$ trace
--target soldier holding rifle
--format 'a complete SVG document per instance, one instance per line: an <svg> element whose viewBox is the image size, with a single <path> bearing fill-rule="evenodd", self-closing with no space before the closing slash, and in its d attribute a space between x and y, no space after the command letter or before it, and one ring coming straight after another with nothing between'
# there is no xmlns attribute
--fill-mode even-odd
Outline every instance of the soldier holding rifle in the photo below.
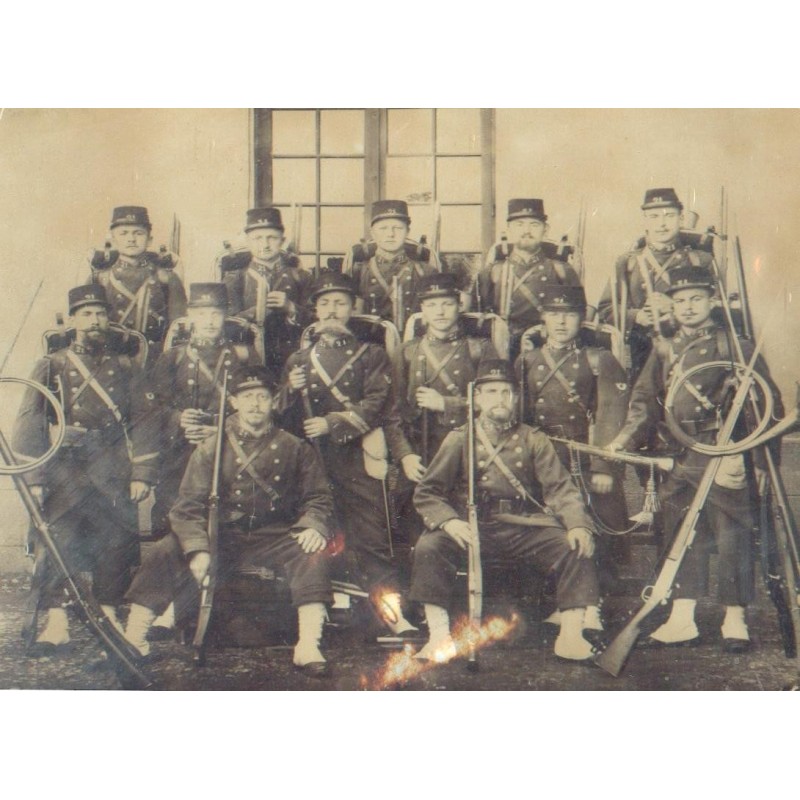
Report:
<svg viewBox="0 0 800 800"><path fill-rule="evenodd" d="M476 377L474 399L480 413L477 420L466 423L475 425L476 464L468 464L466 428L453 431L447 436L415 491L415 505L427 528L416 546L410 598L424 604L430 633L429 641L417 656L422 659L445 662L457 654L450 632L449 612L457 569L474 536L465 514L470 468L475 470L480 527L480 547L484 555L504 557L533 564L544 572L553 571L557 577L557 603L561 613L561 631L555 643L555 655L571 662L589 662L593 653L592 644L582 636L585 607L598 604L598 583L593 557L595 545L592 526L578 491L544 432L516 420L515 377L508 361L485 361Z"/></svg>
<svg viewBox="0 0 800 800"><path fill-rule="evenodd" d="M26 480L50 525L50 529L71 574L84 570L92 573L93 592L106 615L116 624L116 608L121 604L133 569L140 561L136 504L146 499L156 481L158 461L158 416L152 393L146 393L143 375L127 356L118 355L107 349L110 305L102 285L86 285L69 290L69 315L76 337L69 346L38 361L30 378L54 391L63 406L68 430L63 446L45 466L29 474ZM30 653L36 656L53 654L70 640L62 578L47 562L39 603L48 610L47 623ZM20 409L14 433L14 448L19 455L37 457L50 448L48 407L41 393L29 390Z"/></svg>
<svg viewBox="0 0 800 800"><path fill-rule="evenodd" d="M346 545L356 557L360 576L380 617L394 635L413 634L416 630L403 614L396 565L392 552L386 500L381 479L370 474L371 467L386 458L382 426L393 414L391 365L384 349L377 344L361 343L347 326L354 311L356 291L350 276L329 272L321 275L311 291L318 321L315 325L316 342L292 355L287 362L276 409L289 419L292 410L308 406L311 416L303 409L303 431L306 437L318 442L332 487L337 516L345 531ZM307 389L307 404L303 395Z"/></svg>
<svg viewBox="0 0 800 800"><path fill-rule="evenodd" d="M323 466L311 445L272 425L274 385L266 368L242 366L234 370L230 383L230 401L235 413L226 420L221 454L215 453L215 437L205 438L192 454L170 517L173 533L157 543L148 554L126 597L132 604L126 631L127 639L145 655L149 650L146 635L154 620L174 600L178 618L197 601L199 585L203 583L210 566L208 522L208 503L216 457L221 458L219 493L220 525L216 571L218 579L257 567L280 568L286 573L299 624L299 638L293 654L293 664L312 677L324 677L329 671L319 646L325 615L325 603L332 601L326 548L333 506Z"/></svg>
<svg viewBox="0 0 800 800"><path fill-rule="evenodd" d="M494 312L507 321L511 336L510 354L513 361L517 357L521 334L528 328L541 322L541 306L546 287L553 284L575 286L580 284L580 279L572 266L544 255L542 246L549 227L542 199L511 199L508 204L508 243L513 247L506 259L487 264L478 275L474 286L472 307L479 311Z"/></svg>
<svg viewBox="0 0 800 800"><path fill-rule="evenodd" d="M411 223L407 202L398 200L383 200L372 203L370 233L377 247L375 254L366 261L354 263L352 275L359 297L357 304L359 312L376 315L393 321L402 335L405 321L417 308L419 284L423 277L438 271L433 265L413 259L407 252L406 245Z"/></svg>
<svg viewBox="0 0 800 800"><path fill-rule="evenodd" d="M737 454L722 457L697 525L694 545L686 552L677 575L670 617L645 640L645 645L662 647L694 645L701 641L695 618L696 601L708 591L708 566L711 544L715 541L719 556L719 600L726 610L721 630L724 652L745 653L751 646L745 611L754 594L751 538L753 520L745 457ZM667 394L683 374L703 363L735 361L728 331L717 326L710 317L716 284L710 271L702 267L684 266L672 270L670 287L665 287L679 330L671 340L656 343L635 386L626 424L609 448L633 450L662 422L662 405ZM682 383L675 394L672 409L673 417L686 433L701 444L713 444L721 427L729 391L728 368L711 366ZM666 536L675 537L709 462L709 457L690 450L683 453L660 490ZM759 356L755 364L755 370L768 379L767 367ZM743 354L748 360L753 353L752 343L741 341ZM780 397L777 388L770 382L776 400ZM763 471L758 459L755 464L756 473Z"/></svg>
<svg viewBox="0 0 800 800"><path fill-rule="evenodd" d="M631 380L635 381L649 354L653 338L657 336L671 336L675 329L671 314L671 302L666 290L675 269L686 266L709 267L713 257L710 253L694 248L682 238L681 229L684 220L683 205L673 188L657 188L647 190L641 207L643 214L645 235L643 244L620 256L615 263L614 276L605 289L598 305L598 317L601 322L612 324L622 332L631 349Z"/></svg>
<svg viewBox="0 0 800 800"><path fill-rule="evenodd" d="M230 314L241 316L258 326L264 339L256 344L263 357L265 365L279 375L288 356L298 348L302 331L311 321L311 315L306 306L312 275L300 266L297 258L284 250L285 232L280 209L272 207L248 209L245 230L249 252L232 253L221 260L222 278L228 289Z"/></svg>

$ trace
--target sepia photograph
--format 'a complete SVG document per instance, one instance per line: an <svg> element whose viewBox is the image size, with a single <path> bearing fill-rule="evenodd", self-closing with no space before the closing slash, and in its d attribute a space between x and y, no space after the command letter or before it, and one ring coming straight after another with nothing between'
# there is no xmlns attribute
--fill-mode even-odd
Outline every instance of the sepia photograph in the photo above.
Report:
<svg viewBox="0 0 800 800"><path fill-rule="evenodd" d="M25 690L312 691L773 691L800 687L800 428L797 423L800 272L791 231L800 209L800 112L794 109L444 108L5 108L0 115L0 222L5 252L0 333L0 688Z"/></svg>

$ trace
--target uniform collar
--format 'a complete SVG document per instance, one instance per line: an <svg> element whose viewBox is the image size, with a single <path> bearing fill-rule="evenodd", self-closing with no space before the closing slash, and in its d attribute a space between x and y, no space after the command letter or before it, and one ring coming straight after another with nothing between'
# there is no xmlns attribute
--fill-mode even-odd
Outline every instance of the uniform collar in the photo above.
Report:
<svg viewBox="0 0 800 800"><path fill-rule="evenodd" d="M670 244L662 245L658 246L652 243L648 242L647 246L653 253L658 254L668 254L673 252L678 249L679 243L675 242Z"/></svg>
<svg viewBox="0 0 800 800"><path fill-rule="evenodd" d="M503 424L498 424L482 415L479 418L479 423L490 436L499 436L510 431L518 425L517 420L513 418L507 423Z"/></svg>
<svg viewBox="0 0 800 800"><path fill-rule="evenodd" d="M345 336L340 336L334 339L330 339L323 335L320 336L317 343L322 349L328 349L341 348L352 344L355 337L353 334Z"/></svg>
<svg viewBox="0 0 800 800"><path fill-rule="evenodd" d="M245 428L237 417L235 425L235 431L238 438L244 442L249 441L251 442L262 441L268 437L272 433L275 427L272 421L262 433L257 435Z"/></svg>
<svg viewBox="0 0 800 800"><path fill-rule="evenodd" d="M571 351L578 350L576 340L574 340L563 346L554 345L547 341L544 346L554 354L563 355Z"/></svg>
<svg viewBox="0 0 800 800"><path fill-rule="evenodd" d="M688 333L681 329L676 334L674 338L676 340L692 341L710 335L716 327L714 321L710 321L702 327Z"/></svg>
<svg viewBox="0 0 800 800"><path fill-rule="evenodd" d="M518 263L525 266L529 266L543 260L543 250L541 245L538 247L535 252L524 251L516 247L514 249L511 254L510 258L514 259Z"/></svg>
<svg viewBox="0 0 800 800"><path fill-rule="evenodd" d="M279 253L275 258L269 261L261 261L254 257L252 258L251 265L256 271L263 275L276 273L280 270L283 264L282 254Z"/></svg>
<svg viewBox="0 0 800 800"><path fill-rule="evenodd" d="M402 249L400 252L391 258L387 258L379 254L376 254L376 261L379 266L391 266L400 265L406 263L408 259L404 251Z"/></svg>
<svg viewBox="0 0 800 800"><path fill-rule="evenodd" d="M95 348L87 348L86 346L73 341L70 345L70 349L76 354L96 357L106 355L107 351L105 345Z"/></svg>
<svg viewBox="0 0 800 800"><path fill-rule="evenodd" d="M460 324L457 323L448 335L444 338L438 337L430 333L426 333L426 339L432 343L451 343L463 338L464 334Z"/></svg>

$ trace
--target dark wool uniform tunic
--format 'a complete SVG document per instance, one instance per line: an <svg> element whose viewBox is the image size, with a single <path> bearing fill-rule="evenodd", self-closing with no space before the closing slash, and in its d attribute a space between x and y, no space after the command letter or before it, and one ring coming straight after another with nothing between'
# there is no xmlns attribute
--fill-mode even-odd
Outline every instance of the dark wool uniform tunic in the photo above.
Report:
<svg viewBox="0 0 800 800"><path fill-rule="evenodd" d="M512 362L519 351L519 339L526 329L541 322L541 304L546 286L553 285L579 286L581 281L572 266L546 257L541 250L531 255L515 247L508 257L508 262L513 270L514 284L509 313L501 305L503 298L503 279L506 273L504 267L505 261L498 261L484 267L478 275L473 291L473 308L485 312L493 312L505 318L511 335L510 353Z"/></svg>
<svg viewBox="0 0 800 800"><path fill-rule="evenodd" d="M307 306L312 275L300 267L291 265L286 254L282 253L272 269L253 260L244 268L225 272L222 279L227 287L229 300L229 314L243 317L263 329L264 341L265 365L279 376L287 358L298 349L302 332L306 326L312 322L312 315ZM295 315L291 318L285 311L266 307L266 295L272 291L282 291L295 306Z"/></svg>
<svg viewBox="0 0 800 800"><path fill-rule="evenodd" d="M181 279L170 269L160 268L153 260L153 254L144 254L136 266L120 261L106 269L92 271L87 284L95 283L104 286L110 304L109 317L111 321L139 331L147 338L149 345L148 363L152 363L161 351L161 345L170 323L186 314L187 302L185 290Z"/></svg>
<svg viewBox="0 0 800 800"><path fill-rule="evenodd" d="M151 382L158 406L162 413L161 446L162 456L159 482L156 488L156 500L151 516L154 532L163 535L170 529L167 516L175 499L190 456L196 446L185 438L185 432L180 423L182 411L192 408L206 412L209 416L207 424L213 424L213 416L219 413L220 390L225 369L231 372L239 365L260 365L261 359L252 347L241 344L235 345L221 340L216 342L195 342L171 348L160 356L152 371Z"/></svg>
<svg viewBox="0 0 800 800"><path fill-rule="evenodd" d="M650 273L655 292L662 293L670 286L670 273L678 267L695 266L709 268L713 259L710 254L679 242L677 246L672 245L657 249L649 244L621 255L615 263L614 280L618 298L623 284L627 287L625 323L626 336L631 348L631 376L634 381L640 372L652 347L653 328L636 323L637 313L646 305L648 298L646 285L639 264L639 259L649 252L650 256L644 261ZM606 286L598 304L598 320L604 323L613 324L613 306L611 296L611 283ZM664 335L671 335L675 329L665 325ZM650 257L659 265L658 272L650 262Z"/></svg>
<svg viewBox="0 0 800 800"><path fill-rule="evenodd" d="M393 401L391 391L391 366L386 352L378 345L368 344L362 353L348 368L344 369L362 346L354 336L343 336L328 344L323 336L311 347L297 352L287 360L285 375L276 405L278 412L282 414L302 406L301 392L292 392L288 382L288 373L296 366L304 366L308 380L307 389L314 417L325 417L330 429L329 435L317 438L332 487L337 519L344 529L347 546L355 556L362 579L367 587L397 590L396 568L391 558L381 482L366 473L361 437L370 430L381 426L391 415ZM313 363L313 358L317 358L328 376L333 379L342 371L336 386L348 399L347 406L336 398Z"/></svg>
<svg viewBox="0 0 800 800"><path fill-rule="evenodd" d="M352 269L352 275L358 294L364 301L363 313L376 315L388 320L394 320L395 311L392 296L394 277L402 291L402 302L403 316L406 320L418 310L417 292L420 279L426 275L435 274L438 270L432 265L409 259L405 253L401 253L390 260L378 255L366 262L356 262Z"/></svg>
<svg viewBox="0 0 800 800"><path fill-rule="evenodd" d="M142 374L128 359L103 350L94 353L73 342L68 350L61 350L38 361L30 377L54 391L62 400L68 427L64 444L47 464L26 476L28 484L45 486L44 515L70 569L92 572L94 597L103 604L115 605L121 602L139 557L137 506L130 500L130 481L156 482L158 453L158 412L151 393L145 393ZM37 457L49 449L50 406L39 392L28 390L17 418L14 434L14 447L17 453ZM41 601L53 607L63 602L62 583L55 568L47 570ZM78 360L117 407L121 422L80 372Z"/></svg>
<svg viewBox="0 0 800 800"><path fill-rule="evenodd" d="M249 569L278 567L287 574L293 605L331 601L327 551L306 554L291 534L311 528L328 538L333 507L324 468L312 446L275 426L258 438L242 429L235 414L226 420L220 481L219 576L223 582L227 576ZM208 531L208 502L212 479L215 453L215 436L198 445L191 457L170 516L173 533L156 544L148 553L127 595L127 600L149 608L160 615L174 599L177 617L183 618L186 608L197 602L198 589L188 568L189 558L195 553L209 550Z"/></svg>
<svg viewBox="0 0 800 800"><path fill-rule="evenodd" d="M579 493L546 435L539 429L517 423L500 432L489 432L494 447L503 442L499 456L534 500L529 500L512 484L476 436L476 492L479 512L482 556L503 558L530 563L543 572L554 572L557 576L556 600L560 609L584 607L598 603L598 586L595 565L591 559L580 557L567 544L565 529L554 527L533 527L498 521L494 516L498 512L521 514L540 512L544 506L560 520L566 530L580 527L592 530L592 524ZM420 537L415 552L410 598L415 601L449 607L458 566L465 557L464 550L440 527L450 519L465 519L468 486L467 433L463 428L449 434L428 468L414 495L415 505L426 526L426 532Z"/></svg>
<svg viewBox="0 0 800 800"><path fill-rule="evenodd" d="M753 572L750 540L753 522L749 490L727 488L713 483L698 524L696 540L685 556L677 577L675 597L699 598L708 592L708 557L713 538L719 551L719 601L726 605L746 605L753 598ZM635 448L648 437L652 428L658 426L673 449L680 448L663 430L661 404L671 384L679 375L697 365L718 360L730 360L731 353L724 341L725 332L710 324L692 334L679 332L668 342L658 343L651 353L633 390L629 415L618 440L628 449ZM723 417L718 416L719 406L725 395L725 370L715 368L696 373L691 380L691 392L684 386L676 395L673 410L674 417L689 435L705 444L714 444ZM709 460L706 456L687 450L678 457L675 467L659 490L664 513L664 529L671 542L679 528ZM741 341L744 356L748 360L753 351L752 343ZM759 358L755 369L768 378L767 366ZM777 413L781 413L779 391L770 381L778 404Z"/></svg>

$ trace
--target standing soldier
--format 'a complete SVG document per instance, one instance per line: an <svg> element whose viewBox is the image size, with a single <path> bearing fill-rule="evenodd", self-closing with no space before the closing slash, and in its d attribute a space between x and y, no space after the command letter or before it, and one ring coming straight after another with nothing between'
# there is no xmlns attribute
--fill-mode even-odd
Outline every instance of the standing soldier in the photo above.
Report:
<svg viewBox="0 0 800 800"><path fill-rule="evenodd" d="M67 427L65 441L58 453L46 465L28 475L27 480L71 572L91 571L93 591L105 614L117 625L116 608L122 602L134 567L138 564L139 547L136 505L147 497L157 477L158 423L152 394L145 394L141 371L128 357L111 353L107 347L109 304L103 286L85 285L69 291L69 315L76 337L68 347L38 360L31 377L57 394L64 409ZM46 625L33 647L32 656L49 655L69 641L68 618L63 605L64 591L59 572L46 563L39 604L48 609ZM41 394L32 390L26 397L18 415L14 438L15 451L36 458L50 448L48 405Z"/></svg>
<svg viewBox="0 0 800 800"><path fill-rule="evenodd" d="M162 412L162 463L152 516L153 532L159 539L169 531L168 514L177 494L188 460L196 445L214 433L224 370L232 371L238 365L256 365L261 359L250 344L229 342L225 334L225 323L228 298L225 285L221 283L196 283L191 285L188 309L189 341L170 348L161 354L153 369L152 384L158 405Z"/></svg>
<svg viewBox="0 0 800 800"><path fill-rule="evenodd" d="M409 234L411 221L406 202L397 200L383 200L372 203L372 218L370 232L377 248L375 254L366 261L355 262L352 269L352 275L359 298L357 304L359 312L371 314L393 321L402 335L405 321L417 308L419 283L424 276L439 272L433 265L412 259L406 251L406 241Z"/></svg>
<svg viewBox="0 0 800 800"><path fill-rule="evenodd" d="M677 646L697 644L701 639L694 618L697 599L707 593L709 555L713 537L719 554L719 599L726 611L722 629L724 651L742 653L751 647L744 611L754 594L751 540L753 521L744 455L722 457L721 464L698 523L697 537L681 563L674 590L670 618L644 642L650 646ZM608 448L634 450L662 420L661 405L674 382L693 367L717 361L732 362L728 332L714 324L711 315L715 284L712 274L705 268L684 265L672 271L671 285L664 290L671 300L679 330L672 339L656 343L634 388L626 424ZM716 367L701 371L675 393L673 416L687 433L702 444L714 444L721 425L720 412L728 391L728 369ZM691 502L710 457L688 450L681 455L660 490L666 535L674 537ZM751 343L742 340L743 354L749 359L753 351ZM755 369L766 377L766 366L759 359ZM773 384L776 399L780 396Z"/></svg>
<svg viewBox="0 0 800 800"><path fill-rule="evenodd" d="M519 352L521 335L528 328L541 322L541 304L546 287L553 284L575 286L580 284L579 276L571 266L561 261L546 256L542 247L548 227L542 199L511 199L508 204L508 239L512 249L505 260L489 263L478 274L473 291L473 307L480 311L496 313L508 322L511 337L510 357L513 362Z"/></svg>
<svg viewBox="0 0 800 800"><path fill-rule="evenodd" d="M643 244L617 258L613 280L606 288L598 304L598 318L602 322L614 325L622 332L630 346L631 370L631 381L635 382L651 350L653 338L660 335L669 336L674 332L670 299L666 290L670 284L670 278L675 268L687 266L709 267L713 257L710 253L695 249L682 239L683 206L673 188L657 188L646 191L642 206L645 235Z"/></svg>
<svg viewBox="0 0 800 800"><path fill-rule="evenodd" d="M524 399L523 422L540 427L549 436L589 443L590 426L593 426L593 445L605 447L621 429L627 412L629 393L626 372L609 350L581 346L579 336L586 311L586 299L583 286L546 286L541 305L547 340L542 347L523 353L516 363L516 373L521 382ZM589 500L602 525L618 531L628 528L627 510L622 483L625 470L607 460L594 457L590 460L576 454L582 471L589 473ZM606 537L601 537L598 549L602 578L616 578L616 558L625 558L624 539L611 537L612 547ZM572 468L569 448L561 443L554 443L556 451L567 470ZM601 628L596 608L587 613L587 627ZM610 552L603 552L607 544Z"/></svg>
<svg viewBox="0 0 800 800"><path fill-rule="evenodd" d="M396 353L394 359L394 382L400 425L388 428L390 450L395 461L402 465L405 477L412 483L418 483L427 465L449 432L463 425L466 419L467 386L474 379L481 364L488 359L497 359L498 355L489 339L466 336L459 320L460 292L453 274L438 273L424 277L419 283L418 294L424 331L421 336L405 343ZM395 496L398 520L407 530L409 542L418 535L421 525L411 502L412 486L408 483L404 490L400 488Z"/></svg>
<svg viewBox="0 0 800 800"><path fill-rule="evenodd" d="M326 548L333 506L323 466L311 445L272 425L274 386L265 367L237 367L231 380L230 402L236 412L225 421L219 484L219 515L220 523L217 574L219 581L251 568L280 568L285 572L298 615L299 638L293 653L293 664L311 677L327 677L329 669L319 647L325 616L325 603L332 601ZM203 440L192 454L170 517L173 533L160 541L147 555L126 596L132 604L126 630L127 639L145 655L150 652L146 633L157 615L174 601L179 619L186 609L197 602L199 587L209 570L208 505L215 463L216 436Z"/></svg>
<svg viewBox="0 0 800 800"><path fill-rule="evenodd" d="M100 258L94 258L88 283L103 285L110 304L109 320L144 333L149 344L148 363L152 363L161 351L162 342L171 321L184 315L186 310L186 296L182 281L174 272L171 256L163 257L147 250L152 241L151 226L147 209L139 206L123 206L114 209L110 229L110 238L113 250L119 254L111 264Z"/></svg>
<svg viewBox="0 0 800 800"><path fill-rule="evenodd" d="M571 661L587 661L593 656L592 644L582 636L585 607L598 605L598 595L592 526L580 494L544 432L517 421L514 373L508 361L486 361L475 381L475 402L480 414L475 425L480 546L483 556L499 556L533 564L543 572L554 572L557 577L557 601L561 616L561 631L555 642L556 656ZM424 604L431 638L416 657L434 661L447 661L457 653L449 629L449 608L462 554L472 540L473 532L466 518L468 474L467 427L449 433L415 491L414 503L427 528L418 541L415 553L410 599ZM552 527L538 524L533 517L544 510L555 516Z"/></svg>
<svg viewBox="0 0 800 800"><path fill-rule="evenodd" d="M232 263L226 266L226 258L222 260L222 279L227 286L229 299L229 313L240 316L257 325L261 332L261 339L257 346L268 369L279 375L289 355L298 349L303 329L311 322L311 315L306 306L312 275L298 264L297 258L283 249L285 241L284 230L280 209L271 207L248 209L245 230L250 257L240 261L232 256Z"/></svg>
<svg viewBox="0 0 800 800"><path fill-rule="evenodd" d="M353 312L356 293L350 276L329 272L319 278L312 290L311 297L316 309L318 341L288 358L277 407L281 414L298 405L303 409L305 436L318 443L332 487L337 516L345 531L347 546L355 556L362 579L380 616L394 635L416 632L415 628L404 617L387 521L388 511L381 481L368 473L367 463L374 457L367 449L366 435L376 432L389 417L393 407L391 364L384 349L374 344L361 344L347 327Z"/></svg>

